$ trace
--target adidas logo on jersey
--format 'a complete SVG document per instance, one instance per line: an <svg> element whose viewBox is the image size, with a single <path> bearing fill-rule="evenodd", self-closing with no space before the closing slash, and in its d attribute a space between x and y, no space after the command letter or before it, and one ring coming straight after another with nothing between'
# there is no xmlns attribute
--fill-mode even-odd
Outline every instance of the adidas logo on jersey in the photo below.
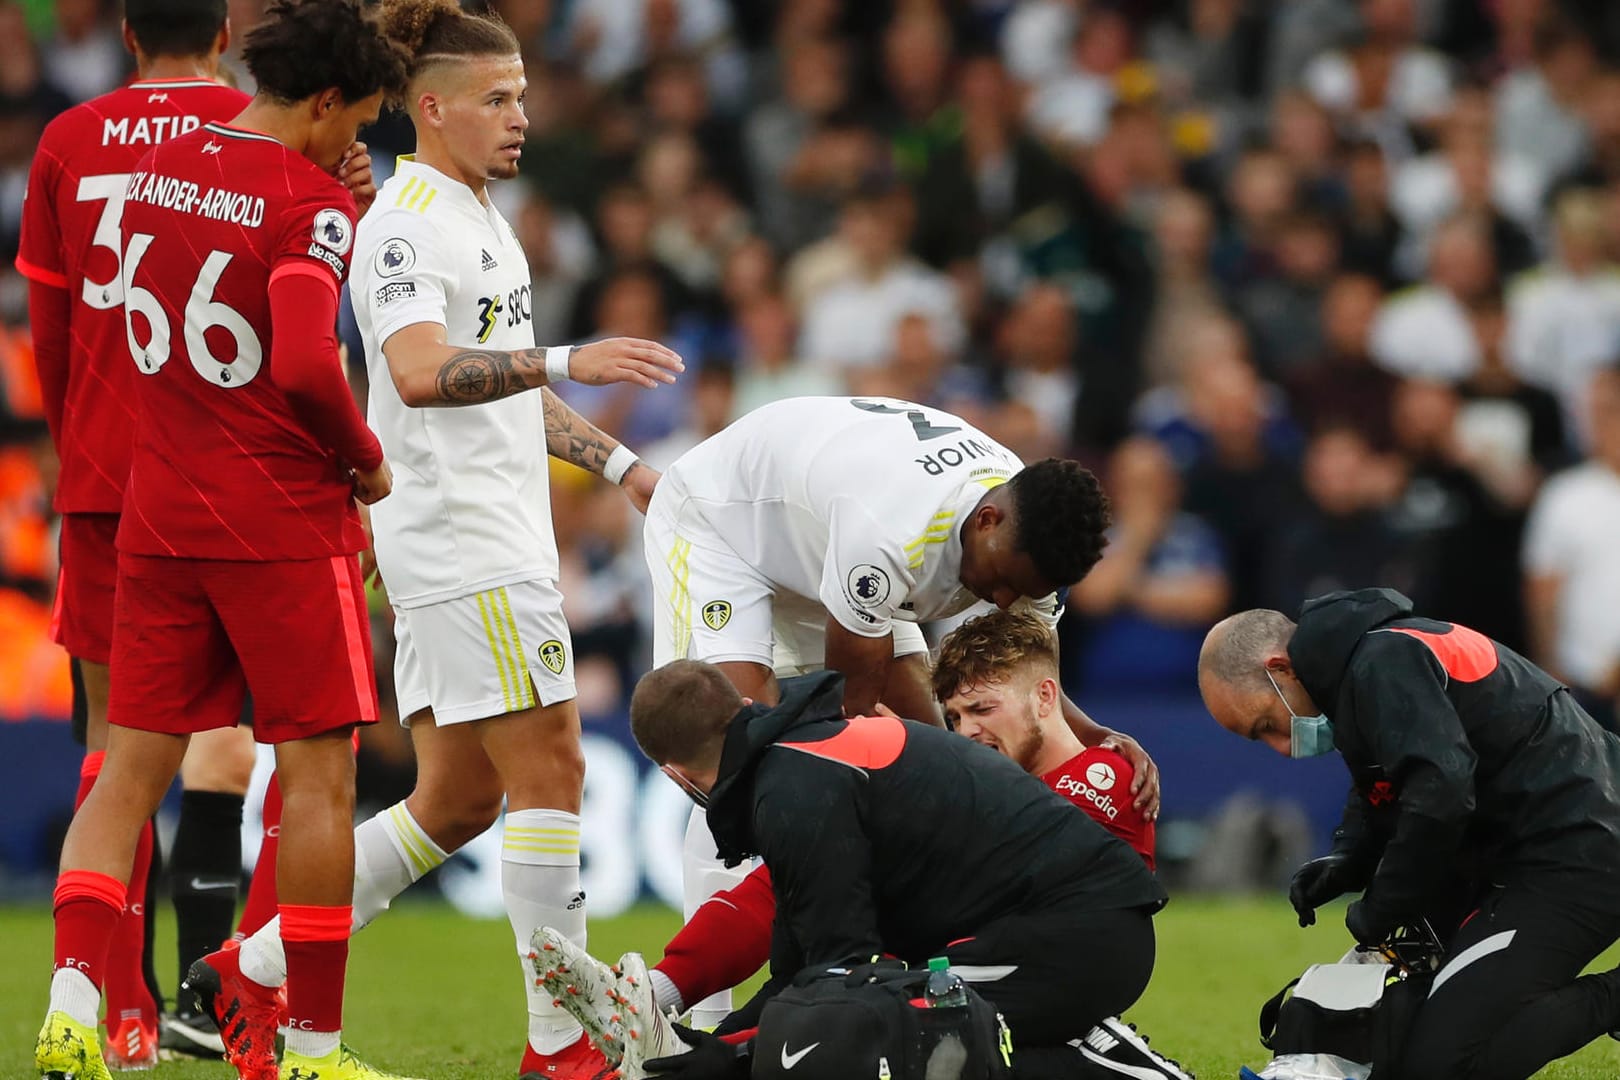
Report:
<svg viewBox="0 0 1620 1080"><path fill-rule="evenodd" d="M490 271L496 269L498 265L497 261L492 257L488 251L481 249L481 267L483 271Z"/></svg>

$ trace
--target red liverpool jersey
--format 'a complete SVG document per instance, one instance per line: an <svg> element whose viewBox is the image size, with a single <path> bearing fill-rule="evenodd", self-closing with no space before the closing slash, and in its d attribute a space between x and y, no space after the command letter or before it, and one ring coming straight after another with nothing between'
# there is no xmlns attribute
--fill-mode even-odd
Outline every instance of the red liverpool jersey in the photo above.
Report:
<svg viewBox="0 0 1620 1080"><path fill-rule="evenodd" d="M272 371L269 284L282 274L318 274L335 289L346 275L357 215L353 199L338 181L275 138L212 122L153 150L130 176L123 213L125 304L139 415L118 543L121 551L151 555L263 561L317 558L359 551L365 546L345 466L299 420Z"/></svg>
<svg viewBox="0 0 1620 1080"><path fill-rule="evenodd" d="M1130 787L1134 777L1134 770L1122 755L1113 750L1095 747L1086 749L1042 777L1048 785L1090 815L1108 830L1127 842L1144 860L1151 871L1155 865L1155 825L1134 807Z"/></svg>
<svg viewBox="0 0 1620 1080"><path fill-rule="evenodd" d="M127 179L139 160L159 143L194 130L213 120L227 120L240 113L250 100L245 94L209 80L144 80L66 110L47 126L34 156L28 186L17 267L29 280L66 289L71 303L62 420L56 433L61 471L54 504L59 512L116 513L121 508L133 434L133 368L123 319L119 228Z"/></svg>

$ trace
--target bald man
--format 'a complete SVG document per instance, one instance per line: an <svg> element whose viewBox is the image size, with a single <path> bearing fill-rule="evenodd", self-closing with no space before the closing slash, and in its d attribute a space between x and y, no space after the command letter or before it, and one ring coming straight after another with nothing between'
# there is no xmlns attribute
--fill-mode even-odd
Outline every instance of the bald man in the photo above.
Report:
<svg viewBox="0 0 1620 1080"><path fill-rule="evenodd" d="M1580 970L1620 936L1620 741L1602 730L1555 680L1519 655L1467 627L1415 616L1409 599L1390 589L1332 593L1305 603L1298 624L1275 610L1246 610L1214 626L1198 660L1200 689L1211 714L1226 729L1296 759L1339 751L1354 782L1331 854L1302 866L1289 893L1303 926L1314 922L1314 909L1344 893L1363 892L1347 911L1346 924L1359 942L1380 944L1400 926L1428 917L1446 942L1446 956L1393 1071L1403 1077L1519 1080L1620 1025L1620 969L1578 978Z"/></svg>

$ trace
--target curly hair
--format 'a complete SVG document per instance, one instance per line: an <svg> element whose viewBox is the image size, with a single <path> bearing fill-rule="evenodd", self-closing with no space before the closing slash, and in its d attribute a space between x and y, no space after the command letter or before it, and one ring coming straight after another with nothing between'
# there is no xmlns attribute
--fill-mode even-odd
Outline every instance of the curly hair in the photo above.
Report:
<svg viewBox="0 0 1620 1080"><path fill-rule="evenodd" d="M521 55L520 43L510 27L494 13L469 13L455 0L383 0L379 11L385 33L411 54L409 77L414 80L431 67L444 62L483 56Z"/></svg>
<svg viewBox="0 0 1620 1080"><path fill-rule="evenodd" d="M1054 634L1040 618L1026 611L1000 610L965 621L942 641L931 671L931 686L935 698L942 703L959 690L1002 681L1017 670L1027 665L1038 667L1042 674L1056 677L1058 673L1057 642Z"/></svg>
<svg viewBox="0 0 1620 1080"><path fill-rule="evenodd" d="M124 18L141 50L151 56L190 57L208 54L227 18L227 0L124 0Z"/></svg>
<svg viewBox="0 0 1620 1080"><path fill-rule="evenodd" d="M1107 541L1105 533L1111 522L1109 502L1094 474L1073 460L1050 458L1031 464L1013 476L1008 485L1012 495L1016 533L1016 548L1030 557L1044 580L1061 589L1082 579L1100 559Z"/></svg>
<svg viewBox="0 0 1620 1080"><path fill-rule="evenodd" d="M380 91L392 96L404 89L409 58L404 49L384 34L377 19L364 10L359 0L271 0L262 21L246 35L242 56L261 93L281 103L301 101L335 87L346 104L360 101Z"/></svg>

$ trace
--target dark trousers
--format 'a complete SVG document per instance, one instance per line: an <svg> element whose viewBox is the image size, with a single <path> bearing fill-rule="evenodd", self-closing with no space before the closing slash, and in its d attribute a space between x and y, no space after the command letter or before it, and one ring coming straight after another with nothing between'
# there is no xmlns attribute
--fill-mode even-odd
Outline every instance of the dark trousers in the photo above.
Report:
<svg viewBox="0 0 1620 1080"><path fill-rule="evenodd" d="M1092 911L1069 905L1058 905L1047 909L1011 915L991 923L972 938L951 944L946 951L951 964L1002 1015L1011 1032L1014 1048L1014 1076L1022 1080L1051 1080L1080 1076L1081 1059L1066 1043L1083 1036L1100 1020L1121 1014L1137 1001L1149 983L1155 957L1155 941L1151 915L1143 909Z"/></svg>
<svg viewBox="0 0 1620 1080"><path fill-rule="evenodd" d="M1562 890L1558 898L1521 888L1491 888L1448 945L1446 961L1417 1014L1396 1071L1401 1080L1525 1080L1549 1062L1572 1053L1620 1023L1620 971L1579 977L1582 969L1620 936L1620 910L1590 901L1580 904L1580 889ZM1389 1073L1381 1069L1376 1080L1389 1080Z"/></svg>

